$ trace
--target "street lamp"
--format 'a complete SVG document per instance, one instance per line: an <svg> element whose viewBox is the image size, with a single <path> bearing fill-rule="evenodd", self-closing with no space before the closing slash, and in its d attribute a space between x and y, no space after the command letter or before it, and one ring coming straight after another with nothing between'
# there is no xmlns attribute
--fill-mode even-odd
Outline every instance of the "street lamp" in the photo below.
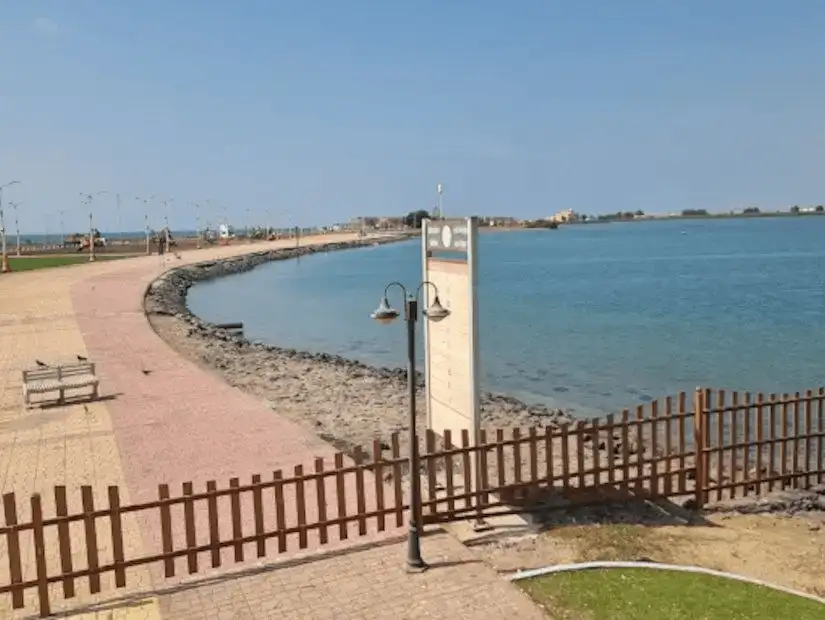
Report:
<svg viewBox="0 0 825 620"><path fill-rule="evenodd" d="M81 192L80 195L83 199L84 204L87 204L89 208L89 239L90 253L89 262L95 262L95 239L93 223L93 212L92 208L94 197L109 193L105 190L94 193L85 193Z"/></svg>
<svg viewBox="0 0 825 620"><path fill-rule="evenodd" d="M16 238L16 256L19 257L21 256L21 245L19 224L18 213L18 207L23 203L19 202L14 202L10 201L9 204L14 213L14 219Z"/></svg>
<svg viewBox="0 0 825 620"><path fill-rule="evenodd" d="M421 506L420 471L416 415L415 325L418 315L419 297L423 286L430 286L435 291L434 299L429 308L422 309L422 315L434 322L442 321L451 312L442 306L439 299L437 286L428 281L422 281L412 296L407 290L400 282L391 282L386 286L378 308L371 314L371 318L383 324L390 324L401 314L389 304L387 293L394 286L401 290L404 298L404 319L407 324L407 342L408 364L407 369L409 416L409 457L411 484L411 493L407 555L408 568L422 570L428 567L421 556L420 543L420 530L422 525L419 521Z"/></svg>
<svg viewBox="0 0 825 620"><path fill-rule="evenodd" d="M196 249L201 249L201 238L200 215L200 203L193 203L196 211Z"/></svg>
<svg viewBox="0 0 825 620"><path fill-rule="evenodd" d="M15 180L0 186L0 239L2 247L0 249L2 253L2 263L0 267L0 272L5 273L11 271L8 260L7 249L7 242L2 201L2 193L3 189L7 188L20 183L20 181Z"/></svg>
<svg viewBox="0 0 825 620"><path fill-rule="evenodd" d="M144 205L144 213L145 235L145 255L151 255L150 242L150 236L149 217L148 213L150 204L155 199L154 195L147 198L135 197L135 200L142 202Z"/></svg>
<svg viewBox="0 0 825 620"><path fill-rule="evenodd" d="M164 253L164 261L166 261L166 255L168 254L170 247L170 235L168 215L168 209L169 203L174 201L174 198L169 198L161 201L164 208Z"/></svg>

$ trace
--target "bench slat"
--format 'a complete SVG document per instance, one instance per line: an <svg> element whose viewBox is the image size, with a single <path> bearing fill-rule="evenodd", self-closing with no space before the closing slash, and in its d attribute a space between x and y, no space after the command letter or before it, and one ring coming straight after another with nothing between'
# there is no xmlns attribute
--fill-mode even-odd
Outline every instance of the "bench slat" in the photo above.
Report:
<svg viewBox="0 0 825 620"><path fill-rule="evenodd" d="M32 369L23 371L23 378L24 382L49 379L57 379L62 376L69 376L84 375L88 374L95 375L95 364L92 362L84 362L80 363L61 365L53 367Z"/></svg>

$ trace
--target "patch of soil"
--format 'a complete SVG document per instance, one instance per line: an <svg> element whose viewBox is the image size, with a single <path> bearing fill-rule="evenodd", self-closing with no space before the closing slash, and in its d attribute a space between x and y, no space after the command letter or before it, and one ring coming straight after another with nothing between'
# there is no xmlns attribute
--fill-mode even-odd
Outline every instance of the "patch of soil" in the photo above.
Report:
<svg viewBox="0 0 825 620"><path fill-rule="evenodd" d="M755 515L725 513L708 515L701 523L669 524L643 523L598 523L576 524L574 518L534 537L510 541L502 541L472 548L481 558L504 573L550 565L600 560L653 561L657 562L700 566L748 576L825 597L825 528L819 515L794 516L765 514Z"/></svg>

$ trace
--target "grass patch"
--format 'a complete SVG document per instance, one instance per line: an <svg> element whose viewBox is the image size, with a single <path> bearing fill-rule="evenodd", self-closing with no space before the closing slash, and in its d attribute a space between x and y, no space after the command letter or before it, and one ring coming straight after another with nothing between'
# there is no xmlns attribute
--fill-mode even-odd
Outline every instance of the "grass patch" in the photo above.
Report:
<svg viewBox="0 0 825 620"><path fill-rule="evenodd" d="M88 263L89 259L88 254L74 256L54 256L30 257L26 256L20 257L9 257L9 263L12 271L25 271ZM109 255L97 255L95 261L105 261L126 258L125 256Z"/></svg>
<svg viewBox="0 0 825 620"><path fill-rule="evenodd" d="M820 620L825 617L825 605L764 587L709 575L639 568L641 569L595 569L555 574L515 582L554 617L559 619L608 620L662 619L673 620L773 620L780 618L799 620Z"/></svg>

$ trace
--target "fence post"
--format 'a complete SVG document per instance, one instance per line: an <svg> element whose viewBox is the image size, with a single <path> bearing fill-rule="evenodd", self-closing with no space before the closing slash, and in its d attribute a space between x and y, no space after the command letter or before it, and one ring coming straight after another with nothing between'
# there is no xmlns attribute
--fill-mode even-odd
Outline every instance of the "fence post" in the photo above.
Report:
<svg viewBox="0 0 825 620"><path fill-rule="evenodd" d="M51 613L49 594L48 578L45 548L45 537L41 496L38 493L31 496L31 512L32 518L36 573L40 615L42 617L48 617Z"/></svg>
<svg viewBox="0 0 825 620"><path fill-rule="evenodd" d="M14 493L7 493L2 496L5 522L7 529L6 539L12 601L12 609L19 609L24 607L24 589L18 585L23 583L19 533L16 528L18 524L16 499Z"/></svg>
<svg viewBox="0 0 825 620"><path fill-rule="evenodd" d="M696 508L700 509L704 506L705 488L705 470L704 451L706 447L705 418L704 411L705 407L704 396L704 392L701 387L697 387L694 394L694 455L695 477L695 498Z"/></svg>

